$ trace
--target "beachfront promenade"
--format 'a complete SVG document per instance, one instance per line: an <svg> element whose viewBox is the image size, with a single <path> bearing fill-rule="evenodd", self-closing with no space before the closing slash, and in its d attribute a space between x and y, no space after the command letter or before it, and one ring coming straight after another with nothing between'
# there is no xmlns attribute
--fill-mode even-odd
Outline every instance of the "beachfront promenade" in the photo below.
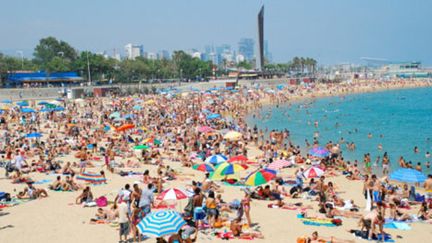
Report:
<svg viewBox="0 0 432 243"><path fill-rule="evenodd" d="M85 88L86 92L92 92L94 88L104 88L117 87L123 91L134 90L132 91L143 90L146 88L152 90L152 87L159 88L179 87L185 90L192 88L197 88L203 90L215 87L225 87L226 80L216 80L218 81L187 83L168 83L136 84L138 83L105 85L99 86L82 86L84 87L76 86L72 87L72 89L80 89ZM12 88L0 89L0 99L9 99L13 100L30 99L42 99L57 98L61 96L61 93L65 87L47 87L43 88ZM261 80L240 80L238 85L245 86L249 86L255 83L259 83L263 85L276 85L288 82L288 79L263 79Z"/></svg>

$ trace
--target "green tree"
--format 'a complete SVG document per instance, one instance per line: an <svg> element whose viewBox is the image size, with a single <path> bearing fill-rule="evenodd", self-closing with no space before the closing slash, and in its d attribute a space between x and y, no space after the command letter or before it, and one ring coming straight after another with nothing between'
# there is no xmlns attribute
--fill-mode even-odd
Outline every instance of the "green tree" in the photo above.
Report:
<svg viewBox="0 0 432 243"><path fill-rule="evenodd" d="M48 37L40 40L34 51L34 62L40 66L43 69L49 72L60 71L66 71L71 70L73 62L77 59L78 55L76 50L70 45L66 42L57 39L53 37Z"/></svg>

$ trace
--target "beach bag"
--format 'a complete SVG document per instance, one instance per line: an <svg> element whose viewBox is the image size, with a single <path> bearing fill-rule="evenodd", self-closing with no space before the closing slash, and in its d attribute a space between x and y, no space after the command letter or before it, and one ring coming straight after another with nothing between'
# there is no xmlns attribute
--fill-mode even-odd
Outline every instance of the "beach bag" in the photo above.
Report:
<svg viewBox="0 0 432 243"><path fill-rule="evenodd" d="M96 199L96 205L99 207L104 207L108 205L108 201L106 197L102 196Z"/></svg>

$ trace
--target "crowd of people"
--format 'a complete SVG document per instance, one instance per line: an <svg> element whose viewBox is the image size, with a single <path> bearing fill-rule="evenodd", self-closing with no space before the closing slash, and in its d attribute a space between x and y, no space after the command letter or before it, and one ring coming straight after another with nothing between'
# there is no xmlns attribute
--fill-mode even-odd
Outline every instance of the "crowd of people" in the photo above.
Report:
<svg viewBox="0 0 432 243"><path fill-rule="evenodd" d="M389 166L383 162L384 177L380 178L370 169L370 158L365 154L365 168L345 160L340 153L340 144L330 142L323 144L314 141L310 148L324 147L330 153L325 156L316 156L302 153L300 146L292 144L289 130L264 130L248 125L246 118L251 111L261 108L264 103L279 105L291 101L292 96L301 97L313 94L324 95L339 92L352 92L352 85L296 86L270 92L262 87L244 87L237 90L216 89L204 92L191 91L180 93L173 89L163 94L139 95L125 97L93 98L74 100L58 100L49 104L65 110L40 112L48 104L31 100L28 106L34 108L34 112L23 112L23 106L12 106L1 113L1 150L5 163L5 174L11 183L26 184L25 188L14 196L20 199L42 199L52 194L48 191L78 191L75 204L98 207L91 222L118 222L120 241L140 241L144 238L137 225L152 212L163 209L173 209L178 210L186 224L180 231L167 237L158 237L156 242L194 242L198 240L198 233L211 234L222 239L238 238L243 239L265 238L253 216L253 200L275 201L274 206L280 208L300 207L303 218L353 218L359 221L360 227L370 239L384 233L385 218L401 221L421 220L431 222L432 215L430 201L432 194L432 178L430 174L424 185L426 196L422 201L416 199L415 188L406 184L396 185L388 180ZM185 172L215 155L223 155L229 158L242 155L250 159L238 163L252 173L267 167L278 160L289 161L292 168L280 173L266 184L255 187L246 187L243 176L232 178L226 176L220 181L213 180L209 173L204 173L201 179L194 178L187 181L184 191L188 194L187 206L179 209L156 197L184 176ZM364 207L350 198L344 198L335 182L331 178L344 175L349 180L363 180ZM138 182L125 184L111 200L106 200L109 194L95 196L92 190L93 186L109 182L105 173L112 177L135 176L139 178ZM228 201L223 200L225 186L237 186L243 190L244 197ZM48 189L36 188L35 174L55 174L55 180L48 185ZM319 237L315 231L311 237L304 237L305 242L353 242L333 237ZM306 170L314 167L324 172L321 176L306 176ZM223 136L232 130L242 135L230 139ZM419 207L418 218L407 212L412 207ZM306 206L293 199L303 198L311 204ZM389 84L382 83L376 86L382 88ZM356 87L361 90L363 83Z"/></svg>

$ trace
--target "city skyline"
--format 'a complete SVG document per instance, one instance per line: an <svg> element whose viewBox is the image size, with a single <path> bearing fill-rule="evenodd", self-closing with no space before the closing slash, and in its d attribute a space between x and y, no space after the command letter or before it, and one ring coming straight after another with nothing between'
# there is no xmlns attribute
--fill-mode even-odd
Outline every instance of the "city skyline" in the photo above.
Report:
<svg viewBox="0 0 432 243"><path fill-rule="evenodd" d="M191 0L187 4L165 0L154 2L129 1L127 6L118 2L108 1L99 1L85 2L86 8L79 7L81 0L71 3L46 0L37 2L15 1L2 4L8 10L0 16L0 26L7 34L0 41L0 51L10 55L19 55L15 52L20 49L27 57L42 37L52 36L70 43L79 50L90 50L96 52L123 50L127 43L144 45L145 49L155 53L161 50L188 50L193 49L204 50L206 45L216 45L228 44L234 47L242 37L253 38L256 42L256 14L263 2L266 6L266 36L273 58L277 62L286 62L295 56L310 56L325 64L334 64L346 62L361 63L361 56L384 58L393 61L420 61L428 65L432 65L432 48L429 44L432 40L432 34L427 31L432 18L427 12L432 6L431 2L423 0L395 3L389 0L378 1L366 0L361 2L332 0L323 2L309 1L230 1L206 2ZM68 12L79 13L79 17L64 14Z"/></svg>

